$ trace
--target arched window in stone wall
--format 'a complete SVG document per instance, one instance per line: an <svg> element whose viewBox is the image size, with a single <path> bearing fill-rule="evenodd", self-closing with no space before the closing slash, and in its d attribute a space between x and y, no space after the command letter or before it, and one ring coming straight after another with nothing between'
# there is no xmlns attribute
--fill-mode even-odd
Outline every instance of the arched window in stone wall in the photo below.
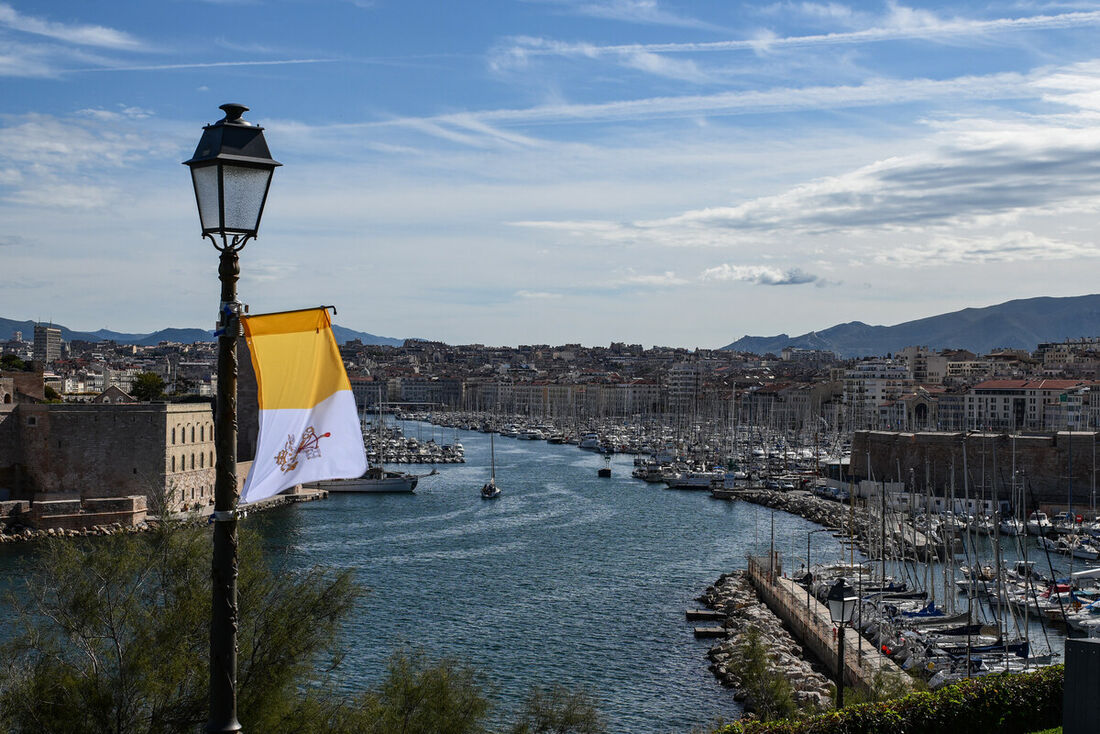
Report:
<svg viewBox="0 0 1100 734"><path fill-rule="evenodd" d="M200 427L200 438L199 436L200 442L206 441L205 440L205 424L201 426Z"/></svg>
<svg viewBox="0 0 1100 734"><path fill-rule="evenodd" d="M173 426L171 432L171 444L175 446L176 440L176 427Z"/></svg>
<svg viewBox="0 0 1100 734"><path fill-rule="evenodd" d="M12 397L10 393L5 393L3 396L3 403L6 404L11 404L12 402Z"/></svg>
<svg viewBox="0 0 1100 734"><path fill-rule="evenodd" d="M195 455L193 452L190 457L190 467L193 471L195 468Z"/></svg>
<svg viewBox="0 0 1100 734"><path fill-rule="evenodd" d="M210 459L209 459L211 468L215 466L214 456L214 452L210 450L209 455Z"/></svg>
<svg viewBox="0 0 1100 734"><path fill-rule="evenodd" d="M200 451L199 456L199 468L201 469L206 467L204 467L205 459L205 453Z"/></svg>
<svg viewBox="0 0 1100 734"><path fill-rule="evenodd" d="M191 425L190 436L190 440L193 444L195 441L195 427Z"/></svg>
<svg viewBox="0 0 1100 734"><path fill-rule="evenodd" d="M180 435L179 440L180 444L186 444L186 427L180 426Z"/></svg>
<svg viewBox="0 0 1100 734"><path fill-rule="evenodd" d="M175 456L171 456L171 471L174 472L176 471L176 460Z"/></svg>

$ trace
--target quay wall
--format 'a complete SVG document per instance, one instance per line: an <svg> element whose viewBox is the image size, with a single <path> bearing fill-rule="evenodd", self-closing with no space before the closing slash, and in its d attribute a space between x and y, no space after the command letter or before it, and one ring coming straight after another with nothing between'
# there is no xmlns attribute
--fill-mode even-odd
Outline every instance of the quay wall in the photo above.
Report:
<svg viewBox="0 0 1100 734"><path fill-rule="evenodd" d="M928 485L933 496L946 496L954 480L956 498L964 495L964 478L968 481L971 498L983 494L991 500L994 488L1002 501L1011 501L1013 454L1019 485L1029 489L1025 496L1026 509L1066 505L1071 499L1075 507L1089 506L1095 477L1097 431L1060 432L1039 435L975 432L917 432L856 431L852 443L851 473L855 478L879 481L901 481L922 494Z"/></svg>
<svg viewBox="0 0 1100 734"><path fill-rule="evenodd" d="M762 600L783 622L801 644L826 666L832 675L836 677L838 665L837 647L827 607L814 598L809 596L790 579L781 576L781 570L774 561L770 567L766 558L749 557L747 575ZM853 629L846 632L843 668L844 685L870 690L874 683L875 676L882 673L895 676L906 685L911 685L911 679L892 661L859 636Z"/></svg>

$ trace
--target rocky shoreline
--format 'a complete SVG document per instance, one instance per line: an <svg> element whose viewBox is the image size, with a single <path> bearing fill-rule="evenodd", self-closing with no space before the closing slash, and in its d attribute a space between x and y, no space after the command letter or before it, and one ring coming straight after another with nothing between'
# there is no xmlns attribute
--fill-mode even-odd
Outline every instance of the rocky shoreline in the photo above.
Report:
<svg viewBox="0 0 1100 734"><path fill-rule="evenodd" d="M834 530L847 532L850 515L849 507L836 501L817 497L804 491L785 492L765 489L749 489L736 492L737 499L790 513Z"/></svg>
<svg viewBox="0 0 1100 734"><path fill-rule="evenodd" d="M782 676L792 685L794 702L800 709L825 709L830 708L835 689L827 677L817 671L803 657L802 647L796 642L780 621L758 597L742 570L723 575L697 599L709 608L725 614L726 637L708 651L707 656L712 661L709 668L723 685L737 689L735 697L750 709L754 709L754 703L744 691L744 683L735 671L738 648L746 632L755 628L766 650L769 670Z"/></svg>
<svg viewBox="0 0 1100 734"><path fill-rule="evenodd" d="M37 529L24 526L18 526L6 529L0 527L0 544L10 543L31 542L53 538L67 538L96 537L147 532L159 522L153 517L148 521L133 525L125 525L114 523L79 529L47 528ZM322 490L309 490L309 491L278 495L249 505L247 512L257 512L288 504L318 500L327 497L328 493ZM208 514L197 515L193 512L178 514L174 519L185 524L205 525L210 522ZM206 511L212 512L212 507Z"/></svg>

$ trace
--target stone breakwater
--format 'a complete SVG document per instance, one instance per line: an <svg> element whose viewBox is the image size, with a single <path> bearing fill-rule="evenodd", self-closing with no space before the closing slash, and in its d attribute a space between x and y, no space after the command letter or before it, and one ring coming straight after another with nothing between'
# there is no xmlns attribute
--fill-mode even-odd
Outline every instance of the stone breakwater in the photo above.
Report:
<svg viewBox="0 0 1100 734"><path fill-rule="evenodd" d="M784 677L792 685L794 702L802 709L826 709L831 705L834 689L832 683L803 658L803 651L780 621L759 598L741 570L722 576L697 599L709 608L727 614L723 624L728 636L706 653L711 661L710 669L722 684L737 689L736 697L752 709L755 703L744 694L744 683L736 672L739 646L746 632L752 628L759 632L761 641L767 651L767 664L770 671Z"/></svg>
<svg viewBox="0 0 1100 734"><path fill-rule="evenodd" d="M741 500L794 514L821 525L840 531L847 532L851 513L849 506L830 500L820 498L803 491L785 492L763 489L751 489L736 492L736 497ZM856 523L857 533L860 529L858 523Z"/></svg>
<svg viewBox="0 0 1100 734"><path fill-rule="evenodd" d="M136 525L125 525L118 523L99 525L79 529L47 528L38 529L22 526L0 528L0 544L37 541L52 538L68 538L95 537L146 532L158 523L154 518ZM324 490L300 490L293 493L279 495L248 505L246 512L258 512L289 504L319 500L328 497L328 492ZM201 513L191 512L177 514L175 518L178 522L194 525L207 525L210 521L206 512L212 512L212 507Z"/></svg>
<svg viewBox="0 0 1100 734"><path fill-rule="evenodd" d="M25 527L16 529L11 532L0 532L0 544L20 542L27 542L52 538L69 538L92 537L144 532L150 528L149 524L145 523L135 526L124 526L118 523L107 525L99 526L78 530L71 530L55 528L35 529Z"/></svg>

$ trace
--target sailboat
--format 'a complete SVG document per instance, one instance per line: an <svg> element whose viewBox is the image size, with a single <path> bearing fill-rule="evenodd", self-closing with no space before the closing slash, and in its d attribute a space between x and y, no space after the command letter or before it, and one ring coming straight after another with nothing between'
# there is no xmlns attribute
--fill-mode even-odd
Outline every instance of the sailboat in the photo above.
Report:
<svg viewBox="0 0 1100 734"><path fill-rule="evenodd" d="M494 499L500 496L501 492L500 488L495 484L495 459L494 434L490 432L491 464L491 474L490 479L481 489L480 493L482 499Z"/></svg>

